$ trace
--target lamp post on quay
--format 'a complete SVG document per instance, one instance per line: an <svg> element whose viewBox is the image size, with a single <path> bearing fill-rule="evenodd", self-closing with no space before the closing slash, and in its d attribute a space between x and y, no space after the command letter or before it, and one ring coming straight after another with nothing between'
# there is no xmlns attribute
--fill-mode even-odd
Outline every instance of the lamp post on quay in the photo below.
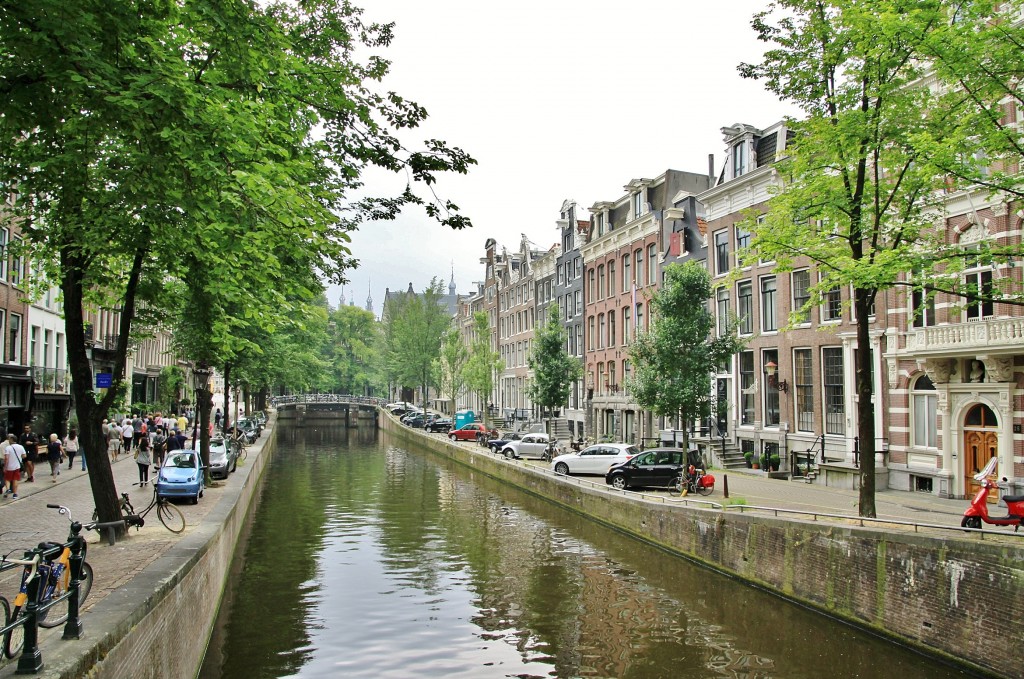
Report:
<svg viewBox="0 0 1024 679"><path fill-rule="evenodd" d="M199 362L193 368L193 375L196 397L195 401L197 407L194 427L198 427L198 438L200 454L204 471L204 477L208 483L211 479L209 471L210 463L210 447L209 424L211 401L211 394L209 390L209 382L213 371L206 362ZM196 429L194 428L193 435L193 448L196 448Z"/></svg>

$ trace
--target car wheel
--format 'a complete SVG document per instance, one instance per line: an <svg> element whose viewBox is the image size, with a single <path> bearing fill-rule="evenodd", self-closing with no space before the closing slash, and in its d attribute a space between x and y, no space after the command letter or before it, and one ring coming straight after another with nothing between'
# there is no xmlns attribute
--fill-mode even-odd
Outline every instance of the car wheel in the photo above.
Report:
<svg viewBox="0 0 1024 679"><path fill-rule="evenodd" d="M506 459L514 459L515 455L514 451L510 448L505 448L502 452L502 453Z"/></svg>
<svg viewBox="0 0 1024 679"><path fill-rule="evenodd" d="M618 474L611 479L611 486L619 490L625 490L628 486L624 475Z"/></svg>
<svg viewBox="0 0 1024 679"><path fill-rule="evenodd" d="M554 470L556 474L569 475L569 469L567 464L563 462L556 463L556 465Z"/></svg>
<svg viewBox="0 0 1024 679"><path fill-rule="evenodd" d="M455 442L457 439L456 435L454 434L450 434L449 437L452 442Z"/></svg>
<svg viewBox="0 0 1024 679"><path fill-rule="evenodd" d="M197 505L199 500L199 495L195 496L196 497L191 498L191 502L193 505Z"/></svg>

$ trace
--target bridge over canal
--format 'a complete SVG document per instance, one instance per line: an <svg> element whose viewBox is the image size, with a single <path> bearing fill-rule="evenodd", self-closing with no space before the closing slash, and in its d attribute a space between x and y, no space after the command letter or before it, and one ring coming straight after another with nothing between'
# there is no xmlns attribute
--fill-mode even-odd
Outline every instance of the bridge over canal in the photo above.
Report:
<svg viewBox="0 0 1024 679"><path fill-rule="evenodd" d="M369 424L376 424L380 406L386 401L382 398L342 394L305 394L275 397L272 402L278 413L278 419L287 426L325 425L329 424L339 426L353 427Z"/></svg>

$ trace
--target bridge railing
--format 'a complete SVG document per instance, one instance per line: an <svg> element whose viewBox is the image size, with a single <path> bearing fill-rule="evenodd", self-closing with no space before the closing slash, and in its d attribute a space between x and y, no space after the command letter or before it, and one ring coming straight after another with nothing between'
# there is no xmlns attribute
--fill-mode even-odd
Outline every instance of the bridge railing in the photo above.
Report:
<svg viewBox="0 0 1024 679"><path fill-rule="evenodd" d="M326 403L351 403L380 406L386 402L386 399L378 397L372 397L357 395L322 393L314 394L292 395L272 397L269 402L275 407L280 405L293 404Z"/></svg>

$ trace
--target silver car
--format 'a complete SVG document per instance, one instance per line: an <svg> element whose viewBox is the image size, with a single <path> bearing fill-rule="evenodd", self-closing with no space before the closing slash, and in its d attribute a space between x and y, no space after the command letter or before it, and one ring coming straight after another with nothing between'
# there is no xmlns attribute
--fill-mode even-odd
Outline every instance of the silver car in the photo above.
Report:
<svg viewBox="0 0 1024 679"><path fill-rule="evenodd" d="M587 447L581 451L560 455L552 460L552 469L559 474L591 474L605 476L612 465L624 463L641 452L637 447L630 444L620 443L604 443Z"/></svg>
<svg viewBox="0 0 1024 679"><path fill-rule="evenodd" d="M531 433L525 435L519 440L510 441L501 449L501 453L507 458L512 459L522 459L526 458L535 459L544 459L546 450L549 443L549 436L544 433Z"/></svg>

